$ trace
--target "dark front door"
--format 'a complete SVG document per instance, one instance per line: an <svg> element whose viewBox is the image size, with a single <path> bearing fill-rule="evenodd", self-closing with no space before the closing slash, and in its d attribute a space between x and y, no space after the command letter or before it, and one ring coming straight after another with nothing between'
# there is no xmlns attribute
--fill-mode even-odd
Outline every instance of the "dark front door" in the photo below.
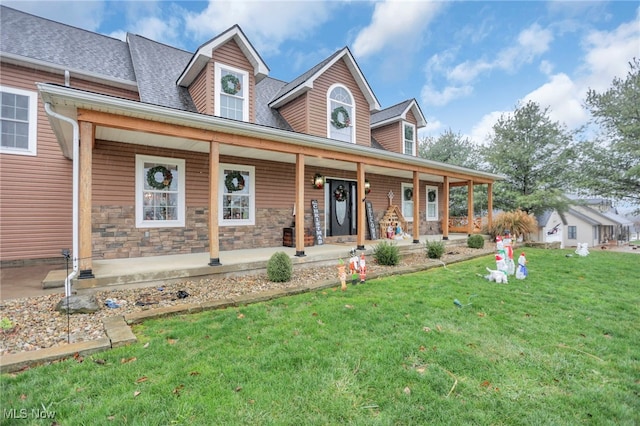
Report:
<svg viewBox="0 0 640 426"><path fill-rule="evenodd" d="M330 236L353 235L357 233L356 228L356 216L355 205L356 187L355 182L351 182L342 180L329 180L329 209L330 217L329 226Z"/></svg>

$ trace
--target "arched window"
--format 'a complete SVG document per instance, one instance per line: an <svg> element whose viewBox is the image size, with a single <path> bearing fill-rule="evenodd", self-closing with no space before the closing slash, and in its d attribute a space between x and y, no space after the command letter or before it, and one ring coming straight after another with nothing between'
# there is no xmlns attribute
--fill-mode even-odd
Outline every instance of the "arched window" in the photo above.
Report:
<svg viewBox="0 0 640 426"><path fill-rule="evenodd" d="M353 97L347 88L341 85L333 85L328 92L328 129L327 133L329 138L348 142L355 143L355 107L353 103Z"/></svg>

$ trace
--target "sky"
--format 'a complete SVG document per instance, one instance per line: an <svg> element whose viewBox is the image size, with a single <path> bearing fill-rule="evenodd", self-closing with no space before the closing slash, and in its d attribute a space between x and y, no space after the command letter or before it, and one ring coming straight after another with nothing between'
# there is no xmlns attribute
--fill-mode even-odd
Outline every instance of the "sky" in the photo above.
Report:
<svg viewBox="0 0 640 426"><path fill-rule="evenodd" d="M2 0L3 4L33 14L123 40L129 32L191 52L229 27L238 23L270 69L270 77L289 82L344 46L349 47L382 109L415 97L429 124L418 132L419 137L437 136L450 129L480 144L484 143L497 119L529 99L549 109L549 117L571 130L587 124L590 117L583 104L589 88L602 93L609 88L614 78L627 76L631 59L640 56L640 7L638 1L473 1L383 0L279 1L275 0L231 1L119 1L105 0L59 1Z"/></svg>

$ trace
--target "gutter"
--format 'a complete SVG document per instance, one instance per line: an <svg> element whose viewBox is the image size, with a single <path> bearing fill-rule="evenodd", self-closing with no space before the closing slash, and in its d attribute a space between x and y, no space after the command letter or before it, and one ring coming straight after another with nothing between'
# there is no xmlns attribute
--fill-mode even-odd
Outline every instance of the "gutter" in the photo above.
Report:
<svg viewBox="0 0 640 426"><path fill-rule="evenodd" d="M71 296L71 280L78 274L79 268L78 252L79 252L78 217L79 193L79 127L76 121L66 116L60 114L54 111L49 102L45 102L44 107L47 114L53 117L66 122L72 126L73 130L73 154L72 158L73 166L73 175L72 179L73 183L72 196L72 246L73 244L72 252L73 270L65 280L65 295L67 298Z"/></svg>

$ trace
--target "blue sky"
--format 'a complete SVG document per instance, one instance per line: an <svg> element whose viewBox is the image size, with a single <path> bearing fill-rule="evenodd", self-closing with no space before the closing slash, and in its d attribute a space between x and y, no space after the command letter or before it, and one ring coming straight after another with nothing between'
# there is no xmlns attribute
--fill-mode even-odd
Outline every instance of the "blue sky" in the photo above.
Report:
<svg viewBox="0 0 640 426"><path fill-rule="evenodd" d="M288 82L345 45L349 46L383 109L410 98L416 98L429 124L418 135L438 135L449 128L482 143L499 116L512 111L519 102L533 100L550 109L551 117L572 129L587 123L589 116L582 106L588 88L605 91L615 76L624 77L629 69L628 62L634 57L640 57L640 8L637 1L401 1L302 1L101 1L3 1L3 5L121 39L130 32L192 52L200 45L236 23L240 25L269 67L271 76Z"/></svg>

